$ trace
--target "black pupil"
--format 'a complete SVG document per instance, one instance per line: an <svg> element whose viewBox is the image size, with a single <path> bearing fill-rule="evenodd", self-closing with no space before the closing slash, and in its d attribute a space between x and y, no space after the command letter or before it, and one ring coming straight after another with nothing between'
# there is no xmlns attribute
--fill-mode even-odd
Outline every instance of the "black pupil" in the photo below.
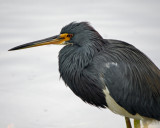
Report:
<svg viewBox="0 0 160 128"><path fill-rule="evenodd" d="M67 35L67 37L71 37L71 35Z"/></svg>

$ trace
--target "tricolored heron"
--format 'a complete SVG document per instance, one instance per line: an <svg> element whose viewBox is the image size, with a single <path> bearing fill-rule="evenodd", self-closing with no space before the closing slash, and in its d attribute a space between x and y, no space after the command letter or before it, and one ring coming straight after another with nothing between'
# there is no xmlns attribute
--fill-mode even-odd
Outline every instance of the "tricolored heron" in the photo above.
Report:
<svg viewBox="0 0 160 128"><path fill-rule="evenodd" d="M86 22L73 22L63 27L59 35L25 44L15 47L8 51L16 50L50 44L61 44L66 45L59 51L59 69L60 75L64 81L74 93L84 101L95 106L104 108L108 107L111 111L115 113L126 117L126 122L131 118L145 122L145 128L149 127L148 126L148 121L156 120L160 121L160 71L152 61L143 53L132 45L122 41L116 40L105 39L90 25ZM127 128L132 126L128 123L127 123Z"/></svg>

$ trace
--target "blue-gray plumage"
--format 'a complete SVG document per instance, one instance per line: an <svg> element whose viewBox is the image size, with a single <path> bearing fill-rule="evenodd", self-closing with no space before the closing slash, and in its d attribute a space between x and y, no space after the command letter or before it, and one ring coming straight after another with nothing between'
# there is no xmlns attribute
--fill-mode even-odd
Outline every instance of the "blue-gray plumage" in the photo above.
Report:
<svg viewBox="0 0 160 128"><path fill-rule="evenodd" d="M79 23L73 22L68 25L62 28L59 36L56 36L50 39L56 39L56 41L61 41L61 44L65 44L66 46L62 48L59 54L59 69L60 75L69 88L79 97L84 101L95 106L104 108L107 107L111 109L115 113L137 119L141 119L145 118L150 119L160 120L160 71L152 61L144 54L136 48L130 44L117 40L103 39L99 33L92 27L86 22L81 22ZM10 50L16 50L28 47L39 46L39 44L45 45L45 40L41 40L36 46L34 42L32 46L30 43L16 47ZM52 44L53 41L48 42L49 37L47 40L47 44ZM137 118L136 115L140 115ZM114 105L119 107L114 107Z"/></svg>
<svg viewBox="0 0 160 128"><path fill-rule="evenodd" d="M127 43L121 41L115 40L106 40L101 37L91 26L84 22L85 23L72 23L62 29L61 33L71 33L75 36L69 41L74 44L66 46L60 51L59 56L59 69L61 76L67 85L71 88L74 93L85 101L96 106L101 107L106 107L107 105L103 91L106 85L111 96L119 105L125 109L130 113L134 115L137 113L143 116L160 120L160 72L159 70L148 57L141 52L133 46ZM107 68L107 63L116 63L118 66L112 65ZM99 77L103 77L105 84L104 85Z"/></svg>

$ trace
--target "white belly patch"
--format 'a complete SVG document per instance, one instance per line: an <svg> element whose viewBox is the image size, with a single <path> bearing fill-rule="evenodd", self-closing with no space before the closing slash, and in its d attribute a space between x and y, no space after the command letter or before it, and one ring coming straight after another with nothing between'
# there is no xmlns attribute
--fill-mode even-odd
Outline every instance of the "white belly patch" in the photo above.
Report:
<svg viewBox="0 0 160 128"><path fill-rule="evenodd" d="M127 117L136 119L141 120L143 120L143 117L138 114L134 115L131 114L119 105L118 105L114 99L110 96L109 91L107 88L104 90L103 91L104 93L106 97L105 96L107 104L109 109L116 114L117 114Z"/></svg>

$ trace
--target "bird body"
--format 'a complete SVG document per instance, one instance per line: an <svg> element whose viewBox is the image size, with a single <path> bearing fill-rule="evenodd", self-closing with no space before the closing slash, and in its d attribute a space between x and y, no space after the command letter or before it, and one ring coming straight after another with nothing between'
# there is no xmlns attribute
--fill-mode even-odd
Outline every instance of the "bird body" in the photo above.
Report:
<svg viewBox="0 0 160 128"><path fill-rule="evenodd" d="M115 40L105 40L101 50L96 52L97 53L92 53L92 50L84 50L80 48L75 48L75 52L74 50L74 46L66 46L60 51L59 58L59 69L61 76L65 82L77 96L78 96L84 101L94 105L98 107L108 107L114 112L121 115L127 114L126 116L138 119L141 119L145 117L149 118L153 118L160 121L160 109L160 76L159 69L141 52L133 46L124 42ZM119 110L114 110L115 102L120 108L116 108ZM67 51L71 51L73 52L67 54L66 50ZM145 62L141 61L145 58ZM125 112L121 109L122 108L125 109ZM70 50L71 47L74 51ZM147 83L150 81L152 83ZM91 51L91 53L87 52ZM64 60L61 59L64 58ZM114 102L114 104L111 103Z"/></svg>
<svg viewBox="0 0 160 128"><path fill-rule="evenodd" d="M103 39L97 31L91 26L86 22L81 22L79 23L73 22L61 29L60 36L53 37L56 45L58 41L66 45L60 50L59 55L59 69L60 75L68 87L79 97L84 101L97 107L108 108L115 113L126 117L144 120L160 120L160 70L156 66L146 55L136 48L130 44L117 40ZM34 42L27 44L16 47L10 50L15 50L24 48L32 46L37 46L37 41L36 44ZM45 45L45 40L40 40L38 44ZM53 38L47 38L47 44L52 44L53 40L49 42L49 40Z"/></svg>

